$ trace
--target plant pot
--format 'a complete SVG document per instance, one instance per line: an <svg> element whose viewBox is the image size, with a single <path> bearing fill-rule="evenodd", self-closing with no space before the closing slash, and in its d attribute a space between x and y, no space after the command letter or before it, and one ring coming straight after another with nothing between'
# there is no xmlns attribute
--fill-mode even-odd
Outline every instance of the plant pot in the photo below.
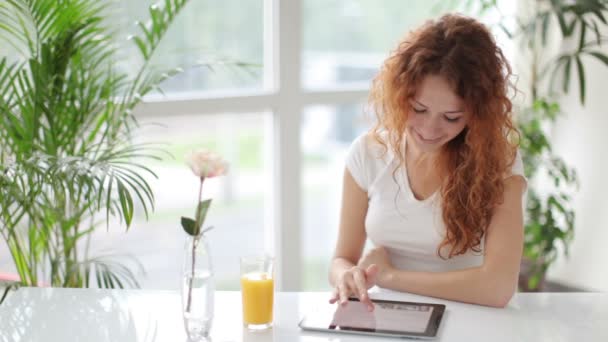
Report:
<svg viewBox="0 0 608 342"><path fill-rule="evenodd" d="M521 262L518 283L519 291L524 292L542 292L545 286L545 275L546 275L544 263L544 259L541 258L534 260L524 257Z"/></svg>

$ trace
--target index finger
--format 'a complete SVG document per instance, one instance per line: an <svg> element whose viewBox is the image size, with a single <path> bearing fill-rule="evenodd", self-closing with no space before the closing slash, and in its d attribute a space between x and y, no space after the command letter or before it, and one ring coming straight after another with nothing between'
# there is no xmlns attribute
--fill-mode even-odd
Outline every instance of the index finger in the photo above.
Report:
<svg viewBox="0 0 608 342"><path fill-rule="evenodd" d="M365 276L363 271L359 271L354 273L354 279L356 286L357 295L360 299L361 303L366 305L369 311L373 311L374 305L369 296L367 289Z"/></svg>
<svg viewBox="0 0 608 342"><path fill-rule="evenodd" d="M339 297L339 291L337 287L335 287L329 300L329 303L332 304L333 304L338 301Z"/></svg>

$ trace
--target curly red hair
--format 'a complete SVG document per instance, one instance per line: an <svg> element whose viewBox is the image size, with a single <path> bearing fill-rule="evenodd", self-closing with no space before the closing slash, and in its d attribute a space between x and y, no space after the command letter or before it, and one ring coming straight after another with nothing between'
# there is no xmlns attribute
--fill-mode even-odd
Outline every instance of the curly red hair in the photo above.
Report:
<svg viewBox="0 0 608 342"><path fill-rule="evenodd" d="M460 15L448 14L435 21L428 21L418 29L409 33L387 59L373 82L369 101L377 119L376 125L371 131L371 136L386 148L391 148L400 159L400 165L406 165L401 149L407 120L411 110L410 100L414 97L421 82L427 75L439 75L447 80L457 95L461 97L470 116L467 127L456 137L442 147L438 162L443 180L440 190L441 197L442 217L446 227L446 236L436 251L441 258L443 247L450 247L448 258L471 251L480 252L482 241L495 209L502 201L504 189L503 179L509 172L517 151L517 142L512 138L519 135L511 119L512 103L508 95L512 86L509 81L512 71L504 55L487 28L476 20Z"/></svg>

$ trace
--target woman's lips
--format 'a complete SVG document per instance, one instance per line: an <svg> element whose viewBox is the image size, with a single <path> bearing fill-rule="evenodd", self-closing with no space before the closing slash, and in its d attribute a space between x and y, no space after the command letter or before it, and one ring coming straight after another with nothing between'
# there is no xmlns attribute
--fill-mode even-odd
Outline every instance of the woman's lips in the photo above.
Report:
<svg viewBox="0 0 608 342"><path fill-rule="evenodd" d="M432 139L426 139L418 132L414 130L418 137L420 141L427 144L431 144L439 142L441 139L441 137L436 138Z"/></svg>

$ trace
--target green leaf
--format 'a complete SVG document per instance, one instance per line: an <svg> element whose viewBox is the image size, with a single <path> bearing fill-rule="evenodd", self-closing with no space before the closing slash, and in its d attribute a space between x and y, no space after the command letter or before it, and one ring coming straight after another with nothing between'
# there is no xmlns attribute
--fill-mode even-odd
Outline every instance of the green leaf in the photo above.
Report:
<svg viewBox="0 0 608 342"><path fill-rule="evenodd" d="M207 213L212 201L212 199L206 199L208 200L201 201L198 205L196 211L196 216L197 220L196 221L198 225L198 229L200 232L200 229L204 223Z"/></svg>
<svg viewBox="0 0 608 342"><path fill-rule="evenodd" d="M102 272L100 268L101 267L95 267L95 276L97 283L97 287L99 288L103 288L102 279Z"/></svg>
<svg viewBox="0 0 608 342"><path fill-rule="evenodd" d="M148 48L144 42L140 37L135 36L131 38L135 41L135 42L138 48L144 59L148 60L150 56L149 55Z"/></svg>
<svg viewBox="0 0 608 342"><path fill-rule="evenodd" d="M550 17L549 18L549 13L544 13L542 14L541 33L541 41L543 46L545 46L546 45L548 28L549 21Z"/></svg>
<svg viewBox="0 0 608 342"><path fill-rule="evenodd" d="M149 210L148 205L150 205L152 210L154 205L154 198L152 190L145 180L138 174L134 171L127 168L120 167L116 167L115 170L118 177L128 185L131 190L135 193L143 207L146 218L148 218ZM144 196L140 190L143 190L145 197Z"/></svg>
<svg viewBox="0 0 608 342"><path fill-rule="evenodd" d="M595 35L595 42L593 42L597 45L601 45L602 37L600 30L596 22L594 21L592 24L594 33ZM589 42L588 44L585 45L589 45Z"/></svg>
<svg viewBox="0 0 608 342"><path fill-rule="evenodd" d="M126 288L125 287L119 277L114 273L110 273L109 275L114 281L115 284L116 282L116 286L114 288L122 289Z"/></svg>
<svg viewBox="0 0 608 342"><path fill-rule="evenodd" d="M608 66L608 56L600 52L595 51L587 52L587 54L593 56L606 65L607 68Z"/></svg>
<svg viewBox="0 0 608 342"><path fill-rule="evenodd" d="M150 9L149 10L150 16L152 20L152 28L153 36L156 37L160 37L160 36L165 28L165 24L163 20L163 17L157 5L153 5L148 8Z"/></svg>
<svg viewBox="0 0 608 342"><path fill-rule="evenodd" d="M566 37L570 37L575 31L576 25L578 22L575 17L571 22L567 29L567 33ZM581 23L581 26L585 24Z"/></svg>
<svg viewBox="0 0 608 342"><path fill-rule="evenodd" d="M550 210L552 206L556 207L561 213L566 213L566 211L562 204L557 200L557 198L551 195L551 196L548 197L548 201L547 204L549 209L550 207Z"/></svg>
<svg viewBox="0 0 608 342"><path fill-rule="evenodd" d="M181 224L185 232L192 236L194 236L198 235L198 234L195 221L193 219L185 217L181 217Z"/></svg>
<svg viewBox="0 0 608 342"><path fill-rule="evenodd" d="M568 36L568 26L564 17L563 12L558 9L559 8L554 7L554 12L558 20L558 23L560 27L561 32L563 36Z"/></svg>
<svg viewBox="0 0 608 342"><path fill-rule="evenodd" d="M171 0L165 0L164 7L164 8L166 12L168 17L171 18L174 16L174 13L173 13Z"/></svg>
<svg viewBox="0 0 608 342"><path fill-rule="evenodd" d="M154 40L154 39L148 28L147 28L145 24L139 21L136 22L136 23L140 28L143 32L147 40L148 44L153 44ZM143 42L142 40L142 44L143 46Z"/></svg>
<svg viewBox="0 0 608 342"><path fill-rule="evenodd" d="M565 63L564 70L563 87L563 91L567 93L569 89L570 80L571 60L570 56L568 56L567 60Z"/></svg>
<svg viewBox="0 0 608 342"><path fill-rule="evenodd" d="M83 271L83 275L87 278L91 278L91 269L95 269L95 275L98 288L118 288L123 289L128 287L133 288L140 288L135 271L138 271L143 274L144 272L142 264L135 258L129 255L112 255L110 256L97 257L85 261L80 267ZM132 262L128 266L121 262L126 259ZM84 282L89 282L91 279L85 279Z"/></svg>
<svg viewBox="0 0 608 342"><path fill-rule="evenodd" d="M132 220L134 211L133 200L131 195L128 190L124 184L121 180L117 178L116 180L118 192L119 199L122 211L122 215L128 228L131 224Z"/></svg>
<svg viewBox="0 0 608 342"><path fill-rule="evenodd" d="M584 48L585 44L586 32L587 26L583 24L581 27L579 39L578 51L582 51Z"/></svg>
<svg viewBox="0 0 608 342"><path fill-rule="evenodd" d="M16 282L15 283L11 283L7 285L6 284L2 284L6 286L0 298L0 305L3 303L7 296L10 291L18 289L20 284Z"/></svg>
<svg viewBox="0 0 608 342"><path fill-rule="evenodd" d="M499 27L505 34L509 39L513 39L513 33L505 26L503 22L500 22L499 25Z"/></svg>
<svg viewBox="0 0 608 342"><path fill-rule="evenodd" d="M113 278L111 272L106 268L104 268L103 273L103 274L105 281L104 283L106 288L110 289L115 288Z"/></svg>
<svg viewBox="0 0 608 342"><path fill-rule="evenodd" d="M580 56L576 55L577 70L578 69L579 82L580 100L582 105L586 104L585 103L586 84L585 77L585 73L583 65L581 61Z"/></svg>
<svg viewBox="0 0 608 342"><path fill-rule="evenodd" d="M599 19L604 25L608 24L607 20L606 19L601 10L602 9L595 9L591 11L599 18Z"/></svg>
<svg viewBox="0 0 608 342"><path fill-rule="evenodd" d="M569 57L568 55L561 55L556 61L555 63L548 63L544 71L543 69L543 73L545 73L549 72L550 76L549 84L551 92L552 91L553 91L555 83L557 82L555 80L563 64L566 63Z"/></svg>

